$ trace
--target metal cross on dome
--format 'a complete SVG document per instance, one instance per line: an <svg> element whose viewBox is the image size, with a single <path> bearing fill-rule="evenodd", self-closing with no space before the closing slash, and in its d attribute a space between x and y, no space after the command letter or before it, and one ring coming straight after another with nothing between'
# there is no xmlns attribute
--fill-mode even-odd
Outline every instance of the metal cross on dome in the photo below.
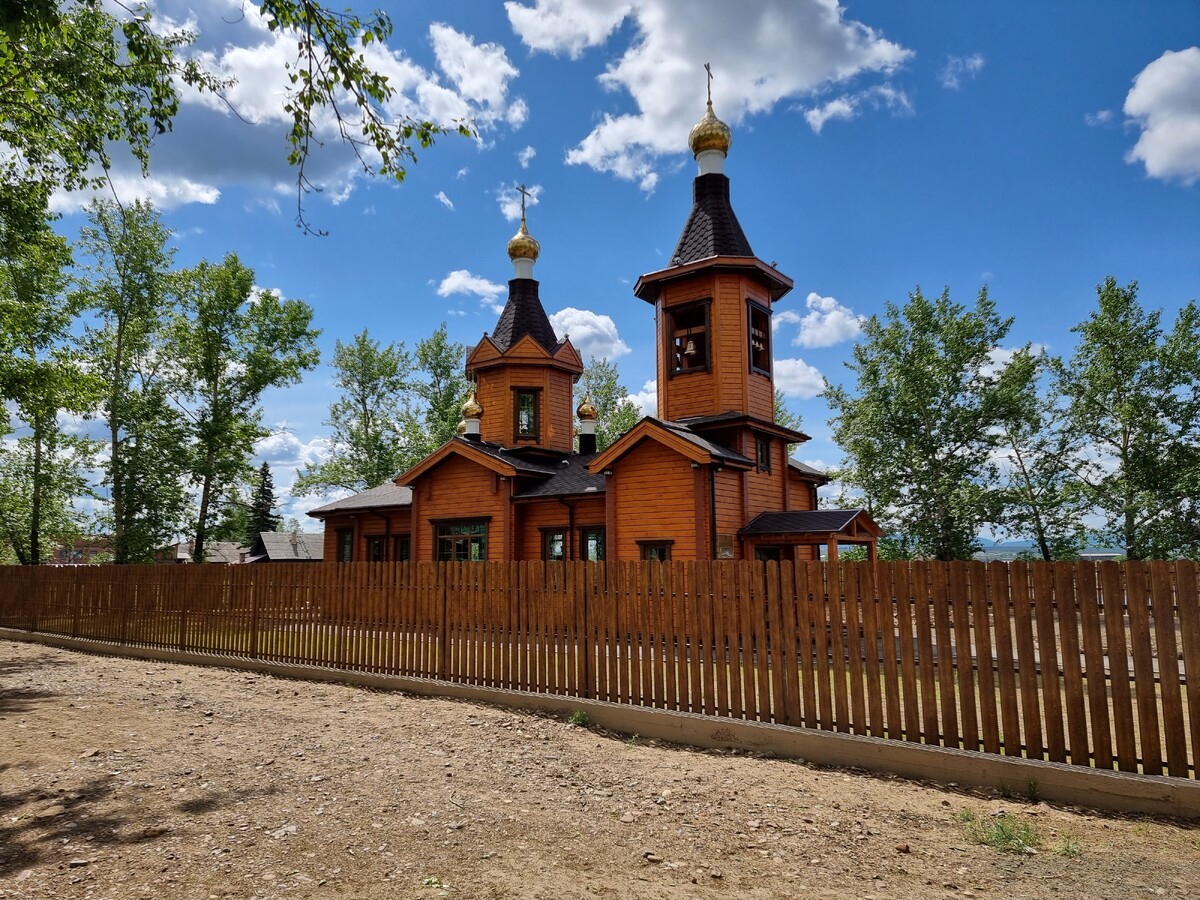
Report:
<svg viewBox="0 0 1200 900"><path fill-rule="evenodd" d="M528 190L526 185L520 184L517 189L522 197L521 203L522 215L522 220L525 220L526 210L526 199L528 196L532 196L531 192Z"/></svg>
<svg viewBox="0 0 1200 900"><path fill-rule="evenodd" d="M703 64L707 74L707 87L708 95L707 99L709 104L711 105L711 88L713 77L710 63Z"/></svg>

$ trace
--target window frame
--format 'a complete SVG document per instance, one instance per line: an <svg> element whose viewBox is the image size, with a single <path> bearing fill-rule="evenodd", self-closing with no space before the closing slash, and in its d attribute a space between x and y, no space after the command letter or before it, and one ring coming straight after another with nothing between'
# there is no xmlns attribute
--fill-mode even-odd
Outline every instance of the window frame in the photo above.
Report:
<svg viewBox="0 0 1200 900"><path fill-rule="evenodd" d="M773 442L770 438L755 434L756 466L758 472L768 474L772 473L772 446ZM765 462L764 459L764 449L765 451Z"/></svg>
<svg viewBox="0 0 1200 900"><path fill-rule="evenodd" d="M539 528L541 535L541 557L544 562L559 562L568 560L570 551L569 530L567 524L558 526L546 526ZM561 541L560 550L561 556L551 557L551 543L557 536Z"/></svg>
<svg viewBox="0 0 1200 900"><path fill-rule="evenodd" d="M668 377L711 371L712 359L711 297L679 304L663 310L666 320L664 329L665 339L665 358L668 363ZM703 346L704 359L702 363L685 367L681 363L683 352L676 343L681 339L686 347L686 340L690 335L693 340L699 335ZM684 324L681 328L676 326L676 320L682 314L690 313L700 311L701 324L697 325ZM680 330L683 334L677 335Z"/></svg>
<svg viewBox="0 0 1200 900"><path fill-rule="evenodd" d="M580 530L580 548L579 558L584 561L603 562L606 558L606 526L581 526ZM589 536L596 535L599 552L598 556L594 559L589 556L588 549Z"/></svg>
<svg viewBox="0 0 1200 900"><path fill-rule="evenodd" d="M773 364L772 355L771 313L769 308L753 298L747 298L747 347L750 372L771 377ZM753 343L756 335L755 322L756 315L762 319L762 327L759 331L759 335L762 339L764 346L762 350L756 350ZM756 354L760 354L760 361L765 362L765 366L758 365L756 361Z"/></svg>
<svg viewBox="0 0 1200 900"><path fill-rule="evenodd" d="M335 532L335 560L340 563L346 563L354 561L354 542L355 530L352 528L338 528Z"/></svg>
<svg viewBox="0 0 1200 900"><path fill-rule="evenodd" d="M513 433L514 441L536 441L540 440L541 418L541 387L514 386L512 389L513 393ZM532 401L532 431L521 431L522 398L528 396Z"/></svg>
<svg viewBox="0 0 1200 900"><path fill-rule="evenodd" d="M387 560L387 536L383 534L371 534L365 536L365 552L364 559L368 562L383 562ZM378 558L375 559L374 552L378 552Z"/></svg>
<svg viewBox="0 0 1200 900"><path fill-rule="evenodd" d="M396 562L406 562L411 561L411 536L408 532L400 534L394 535L392 543L393 551L392 561Z"/></svg>
<svg viewBox="0 0 1200 900"><path fill-rule="evenodd" d="M488 542L490 517L480 518L437 520L431 520L433 535L433 559L438 562L466 562L485 561L488 557ZM476 533L442 534L443 529L482 529ZM466 555L459 557L457 550L457 541L466 540ZM442 540L451 541L451 555L443 556ZM481 549L476 556L471 548L477 545Z"/></svg>
<svg viewBox="0 0 1200 900"><path fill-rule="evenodd" d="M672 548L675 540L637 540L636 542L639 547L639 558L643 561L652 561L669 562L672 558ZM663 555L659 556L652 555L657 551L661 551Z"/></svg>

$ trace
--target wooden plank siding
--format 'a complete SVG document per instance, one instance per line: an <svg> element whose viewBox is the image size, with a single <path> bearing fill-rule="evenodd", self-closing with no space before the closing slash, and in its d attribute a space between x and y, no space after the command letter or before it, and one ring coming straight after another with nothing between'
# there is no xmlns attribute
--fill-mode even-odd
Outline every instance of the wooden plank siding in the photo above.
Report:
<svg viewBox="0 0 1200 900"><path fill-rule="evenodd" d="M490 560L506 558L507 523L510 504L507 493L512 481L504 481L499 475L461 456L451 455L417 481L413 487L418 506L412 532L412 559L420 561L432 561L434 557L434 523L438 520L488 519L487 553Z"/></svg>
<svg viewBox="0 0 1200 900"><path fill-rule="evenodd" d="M620 529L614 539L610 534L608 549L611 558L637 560L640 555L639 541L673 541L672 556L679 559L694 559L704 550L696 546L694 478L689 461L655 441L645 440L621 458L619 470L607 480L607 501L612 508Z"/></svg>
<svg viewBox="0 0 1200 900"><path fill-rule="evenodd" d="M778 563L694 562L670 563L355 563L332 566L117 566L0 568L0 626L154 648L397 675L609 701L1033 758L1194 779L1200 759L1200 575L1192 562L1043 563Z"/></svg>

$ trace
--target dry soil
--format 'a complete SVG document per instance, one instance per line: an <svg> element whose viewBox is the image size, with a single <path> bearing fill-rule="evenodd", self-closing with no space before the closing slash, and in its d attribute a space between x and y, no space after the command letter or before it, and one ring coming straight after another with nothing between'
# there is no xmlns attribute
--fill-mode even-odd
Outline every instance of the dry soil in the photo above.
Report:
<svg viewBox="0 0 1200 900"><path fill-rule="evenodd" d="M1118 817L775 759L668 746L501 708L222 670L97 656L0 640L0 898L466 898L1069 897L1200 897L1200 830L1183 822ZM1041 841L1035 852L1007 853L973 839L964 812L983 825L1028 823Z"/></svg>

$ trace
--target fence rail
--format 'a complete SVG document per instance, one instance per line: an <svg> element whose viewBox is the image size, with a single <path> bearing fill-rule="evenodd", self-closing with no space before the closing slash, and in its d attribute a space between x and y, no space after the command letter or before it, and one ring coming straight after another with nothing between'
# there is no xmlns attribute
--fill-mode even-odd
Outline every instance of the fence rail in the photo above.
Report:
<svg viewBox="0 0 1200 900"><path fill-rule="evenodd" d="M798 563L361 563L321 565L0 568L0 626L142 646L460 682L822 729L1133 772L1195 778L1200 750L1200 606L1194 562L1139 563Z"/></svg>

